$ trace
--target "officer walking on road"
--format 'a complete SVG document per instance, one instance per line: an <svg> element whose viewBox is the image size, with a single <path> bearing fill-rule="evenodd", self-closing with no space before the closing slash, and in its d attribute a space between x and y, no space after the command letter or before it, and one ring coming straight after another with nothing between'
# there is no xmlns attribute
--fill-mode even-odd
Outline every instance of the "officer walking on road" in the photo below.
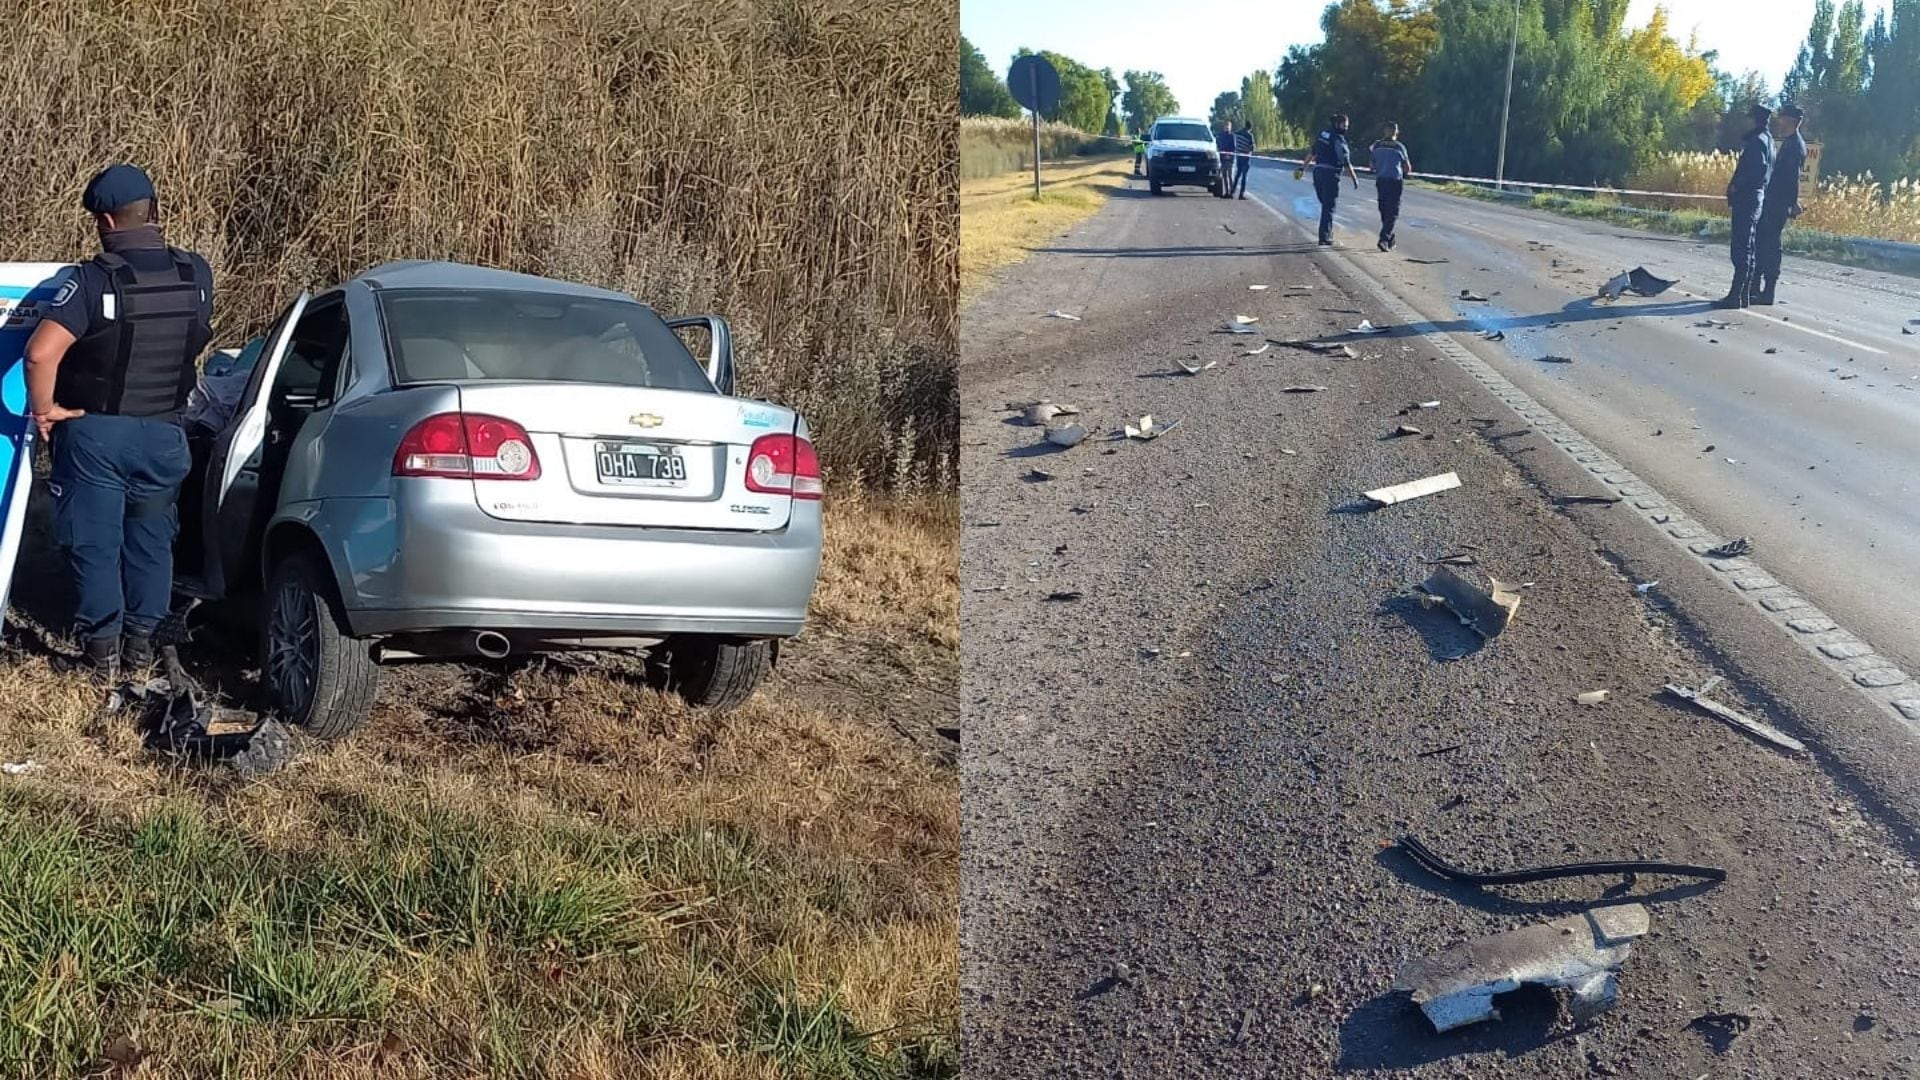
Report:
<svg viewBox="0 0 1920 1080"><path fill-rule="evenodd" d="M1234 132L1235 148L1235 170L1233 174L1234 180L1230 193L1237 194L1237 198L1244 200L1246 196L1245 189L1254 149L1254 138L1251 128L1243 126L1239 131Z"/></svg>
<svg viewBox="0 0 1920 1080"><path fill-rule="evenodd" d="M175 499L191 465L188 444L177 417L196 381L196 359L211 338L213 278L202 256L167 245L157 222L156 192L147 174L135 165L117 164L102 171L86 186L82 206L94 216L103 249L63 282L25 349L30 408L43 440L51 441L54 536L67 555L75 589L74 631L83 644L82 665L109 686L153 663L152 633L170 609L176 524Z"/></svg>
<svg viewBox="0 0 1920 1080"><path fill-rule="evenodd" d="M1134 175L1139 176L1143 174L1146 145L1144 134L1136 133L1132 141L1132 149L1134 161Z"/></svg>
<svg viewBox="0 0 1920 1080"><path fill-rule="evenodd" d="M1776 141L1774 160L1759 219L1756 242L1755 281L1750 302L1759 305L1773 305L1781 264L1781 234L1787 222L1803 212L1799 202L1799 178L1807 157L1807 147L1800 131L1805 112L1796 104L1787 104L1778 111L1780 134Z"/></svg>
<svg viewBox="0 0 1920 1080"><path fill-rule="evenodd" d="M1405 177L1411 173L1410 156L1405 146L1399 140L1399 125L1390 121L1384 128L1383 137L1371 145L1371 165L1376 178L1377 201L1381 218L1381 228L1377 247L1382 251L1390 251L1395 243L1394 229L1399 212Z"/></svg>
<svg viewBox="0 0 1920 1080"><path fill-rule="evenodd" d="M1318 242L1322 246L1331 246L1335 206L1339 192L1339 172L1344 169L1357 191L1358 181L1352 165L1349 145L1346 136L1350 120L1343 114L1333 114L1328 127L1319 132L1306 163L1313 170L1314 184L1321 207Z"/></svg>
<svg viewBox="0 0 1920 1080"><path fill-rule="evenodd" d="M1731 212L1733 281L1728 295L1712 303L1712 307L1722 309L1749 307L1755 269L1755 248L1763 202L1772 172L1774 149L1767 127L1772 110L1756 102L1749 112L1756 126L1743 138L1741 152L1726 194Z"/></svg>
<svg viewBox="0 0 1920 1080"><path fill-rule="evenodd" d="M1220 162L1220 172L1219 181L1214 190L1216 197L1226 198L1231 196L1234 170L1235 139L1232 120L1226 120L1221 131L1216 133L1216 148Z"/></svg>

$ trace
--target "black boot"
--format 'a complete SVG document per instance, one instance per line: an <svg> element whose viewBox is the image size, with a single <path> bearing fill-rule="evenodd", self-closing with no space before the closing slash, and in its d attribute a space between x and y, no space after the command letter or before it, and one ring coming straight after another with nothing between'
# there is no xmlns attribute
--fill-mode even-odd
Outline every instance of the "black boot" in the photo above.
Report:
<svg viewBox="0 0 1920 1080"><path fill-rule="evenodd" d="M148 675L155 661L155 653L152 639L149 635L128 631L122 637L119 656L121 670L131 679L138 680Z"/></svg>
<svg viewBox="0 0 1920 1080"><path fill-rule="evenodd" d="M1763 278L1758 281L1758 286L1750 291L1749 301L1751 305L1762 306L1772 306L1775 302L1775 288L1778 280L1774 278Z"/></svg>
<svg viewBox="0 0 1920 1080"><path fill-rule="evenodd" d="M1746 273L1736 272L1728 295L1711 303L1711 307L1718 309L1730 309L1749 307L1750 278Z"/></svg>
<svg viewBox="0 0 1920 1080"><path fill-rule="evenodd" d="M80 673L97 685L110 688L119 684L120 662L119 638L114 636L85 639L80 657L59 657L52 662L55 670L65 673L69 672Z"/></svg>

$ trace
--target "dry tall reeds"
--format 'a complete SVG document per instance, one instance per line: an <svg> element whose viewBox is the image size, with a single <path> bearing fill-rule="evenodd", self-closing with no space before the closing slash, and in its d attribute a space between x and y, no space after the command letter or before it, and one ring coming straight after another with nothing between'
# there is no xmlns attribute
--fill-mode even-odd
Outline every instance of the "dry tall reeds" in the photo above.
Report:
<svg viewBox="0 0 1920 1080"><path fill-rule="evenodd" d="M85 178L109 160L136 160L154 173L172 237L205 253L217 272L221 340L254 332L301 286L330 283L392 257L450 258L631 288L663 308L719 309L738 324L747 389L805 409L839 483L940 487L954 482L957 255L955 10L951 4L843 0L215 0L0 0L9 58L0 72L0 107L15 120L0 168L0 259L74 259L94 245L77 200Z"/></svg>

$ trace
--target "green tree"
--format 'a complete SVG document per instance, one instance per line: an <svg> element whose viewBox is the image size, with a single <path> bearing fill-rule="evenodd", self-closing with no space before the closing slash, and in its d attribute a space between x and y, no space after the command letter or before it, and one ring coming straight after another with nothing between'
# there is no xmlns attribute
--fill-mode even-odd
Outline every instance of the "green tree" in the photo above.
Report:
<svg viewBox="0 0 1920 1080"><path fill-rule="evenodd" d="M1245 77L1242 82L1239 126L1243 126L1252 132L1256 145L1261 148L1280 147L1289 143L1288 134L1278 112L1271 75L1263 69Z"/></svg>
<svg viewBox="0 0 1920 1080"><path fill-rule="evenodd" d="M1179 104L1159 72L1129 70L1124 73L1124 92L1122 96L1122 109L1129 132L1140 133L1147 131L1159 117L1177 113Z"/></svg>
<svg viewBox="0 0 1920 1080"><path fill-rule="evenodd" d="M1233 91L1225 91L1216 96L1208 117L1210 125L1217 130L1229 121L1239 124L1243 116L1242 99L1240 93Z"/></svg>
<svg viewBox="0 0 1920 1080"><path fill-rule="evenodd" d="M960 40L960 109L962 115L973 115L1018 118L1022 113L1000 75L995 74L988 66L983 54L963 36Z"/></svg>
<svg viewBox="0 0 1920 1080"><path fill-rule="evenodd" d="M1050 112L1042 112L1043 119L1063 123L1089 134L1100 134L1106 130L1118 87L1110 72L1092 69L1059 53L1043 50L1038 54L1048 60L1059 75L1061 90L1059 105ZM1023 47L1016 54L1016 58L1034 54L1033 50Z"/></svg>

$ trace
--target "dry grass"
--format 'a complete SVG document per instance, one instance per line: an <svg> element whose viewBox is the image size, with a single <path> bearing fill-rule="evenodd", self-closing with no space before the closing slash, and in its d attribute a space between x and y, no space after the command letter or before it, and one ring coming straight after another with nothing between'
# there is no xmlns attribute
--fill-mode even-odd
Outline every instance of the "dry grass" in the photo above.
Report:
<svg viewBox="0 0 1920 1080"><path fill-rule="evenodd" d="M959 131L960 179L964 181L988 179L1017 170L1031 170L1033 161L1033 131L1031 121L978 116L961 118ZM1074 157L1111 155L1125 150L1125 144L1097 138L1065 124L1043 123L1040 130L1040 154L1042 162L1055 162Z"/></svg>
<svg viewBox="0 0 1920 1080"><path fill-rule="evenodd" d="M369 729L251 787L152 760L120 719L96 716L82 689L35 658L0 663L0 760L35 759L44 771L0 780L0 1057L8 1074L70 1076L123 1051L143 1056L142 1077L928 1077L957 1075L958 790L953 773L791 684L725 719L702 714L607 670L520 669L459 677L445 669L415 669L412 696L387 701ZM958 586L951 508L836 504L814 627L939 650L955 665Z"/></svg>
<svg viewBox="0 0 1920 1080"><path fill-rule="evenodd" d="M1871 175L1854 177L1841 176L1821 178L1817 191L1803 191L1801 200L1806 211L1794 221L1794 228L1834 235L1920 243L1920 180L1895 181L1884 194ZM1668 154L1648 170L1631 178L1627 186L1641 189L1722 196L1737 164L1737 155L1726 153L1682 153ZM1723 200L1685 200L1621 197L1628 204L1727 216L1729 210Z"/></svg>
<svg viewBox="0 0 1920 1080"><path fill-rule="evenodd" d="M1004 173L988 179L962 181L960 188L961 264L961 296L964 303L990 284L991 273L1022 260L1035 247L1099 211L1110 192L1124 187L1131 172L1131 158L1042 165L1042 198L1033 199L1031 171Z"/></svg>
<svg viewBox="0 0 1920 1080"><path fill-rule="evenodd" d="M301 286L331 283L391 257L451 258L629 288L663 307L724 311L738 324L745 388L805 408L839 483L937 488L955 483L957 85L954 5L846 0L571 0L529 5L496 0L154 0L51 4L0 0L10 59L0 71L0 110L19 118L0 166L0 259L71 259L95 246L77 200L85 179L109 159L135 159L155 174L172 238L206 253L218 276L220 340L233 341L259 328Z"/></svg>

